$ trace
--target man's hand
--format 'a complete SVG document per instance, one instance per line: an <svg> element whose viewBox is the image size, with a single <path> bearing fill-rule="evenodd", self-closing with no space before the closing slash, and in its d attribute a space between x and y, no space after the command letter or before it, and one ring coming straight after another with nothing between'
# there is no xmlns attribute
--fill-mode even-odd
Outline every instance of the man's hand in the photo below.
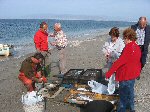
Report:
<svg viewBox="0 0 150 112"><path fill-rule="evenodd" d="M39 78L38 81L40 84L42 82L47 83L47 80L43 75L42 78Z"/></svg>
<svg viewBox="0 0 150 112"><path fill-rule="evenodd" d="M54 34L53 33L49 33L48 36L50 37L54 37Z"/></svg>
<svg viewBox="0 0 150 112"><path fill-rule="evenodd" d="M37 72L36 77L37 78L39 78L43 76L40 74L42 74L41 71Z"/></svg>
<svg viewBox="0 0 150 112"><path fill-rule="evenodd" d="M50 43L52 46L56 46L56 42L52 42Z"/></svg>
<svg viewBox="0 0 150 112"><path fill-rule="evenodd" d="M38 81L38 83L41 83L43 80L43 78L39 78Z"/></svg>

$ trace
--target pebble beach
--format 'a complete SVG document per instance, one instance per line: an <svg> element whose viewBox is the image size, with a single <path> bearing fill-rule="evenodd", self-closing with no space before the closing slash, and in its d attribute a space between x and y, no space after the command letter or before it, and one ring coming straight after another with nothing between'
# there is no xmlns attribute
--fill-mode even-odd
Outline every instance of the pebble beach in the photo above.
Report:
<svg viewBox="0 0 150 112"><path fill-rule="evenodd" d="M1 58L0 65L0 112L23 112L23 107L21 101L21 96L24 91L25 93L25 88L18 78L19 71L21 64L22 61L27 57L31 55L32 55L32 53L18 58L11 58L3 60L1 56L0 60ZM104 34L98 34L93 37L80 40L73 40L69 42L69 44L66 49L67 66L67 70L72 69L88 69L92 68L99 69L103 68L105 64L105 60L104 56L102 52L102 47L109 36L108 37L108 32ZM136 112L150 112L149 108L150 104L150 71L149 73L150 67L150 56L148 53L147 63L143 69L141 73L141 77L140 80L136 80L135 91L135 104ZM63 98L64 94L67 94L67 90L65 90L54 99L49 99L47 100L46 111L49 112L82 112L81 108L74 105L67 104L63 102ZM52 67L53 65L51 74L54 75L58 74L57 59L57 50L53 49L51 53L51 62L53 62ZM105 69L104 72L105 74Z"/></svg>

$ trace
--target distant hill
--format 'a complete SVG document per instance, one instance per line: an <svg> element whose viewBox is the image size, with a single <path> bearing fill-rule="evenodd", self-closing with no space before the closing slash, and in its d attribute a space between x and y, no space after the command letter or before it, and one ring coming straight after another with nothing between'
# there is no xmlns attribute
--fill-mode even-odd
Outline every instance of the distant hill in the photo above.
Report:
<svg viewBox="0 0 150 112"><path fill-rule="evenodd" d="M99 20L97 21L106 20L104 21L108 20L108 17L104 16L95 16L81 15L76 15L66 14L62 15L48 14L41 14L37 15L29 15L21 18L32 19L54 19L69 20Z"/></svg>

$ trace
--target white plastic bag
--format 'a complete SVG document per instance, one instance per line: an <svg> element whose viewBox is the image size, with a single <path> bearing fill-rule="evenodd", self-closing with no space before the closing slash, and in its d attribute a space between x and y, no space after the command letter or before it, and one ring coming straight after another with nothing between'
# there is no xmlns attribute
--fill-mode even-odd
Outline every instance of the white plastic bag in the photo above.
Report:
<svg viewBox="0 0 150 112"><path fill-rule="evenodd" d="M107 88L108 87L104 85L93 80L89 81L88 80L88 85L92 88L92 92L103 94L108 94Z"/></svg>
<svg viewBox="0 0 150 112"><path fill-rule="evenodd" d="M108 92L110 95L114 93L115 91L115 74L114 74L109 78L108 89L107 88Z"/></svg>
<svg viewBox="0 0 150 112"><path fill-rule="evenodd" d="M22 103L26 105L33 105L39 102L42 102L43 101L43 97L39 95L38 96L36 91L31 91L33 92L28 92L26 93L28 94L22 95Z"/></svg>

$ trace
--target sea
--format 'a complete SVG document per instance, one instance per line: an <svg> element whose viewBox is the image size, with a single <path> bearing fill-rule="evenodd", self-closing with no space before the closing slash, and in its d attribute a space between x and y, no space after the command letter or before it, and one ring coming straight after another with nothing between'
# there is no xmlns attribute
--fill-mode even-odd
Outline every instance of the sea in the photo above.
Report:
<svg viewBox="0 0 150 112"><path fill-rule="evenodd" d="M40 23L44 21L48 23L49 27L48 30L49 28L48 32L51 33L53 32L53 25L57 22L61 23L63 31L64 31L67 36L68 40L70 40L85 39L88 37L94 37L89 35L93 35L97 33L102 33L115 26L116 27L122 28L123 27L128 27L133 24L135 24L134 22L120 21L105 21L87 20L65 20L47 19L0 19L0 44L5 44L12 45L14 46L13 57L17 57L17 58L33 52L35 52L35 47L33 39L35 33L39 28ZM49 40L49 41L53 41L50 37Z"/></svg>

